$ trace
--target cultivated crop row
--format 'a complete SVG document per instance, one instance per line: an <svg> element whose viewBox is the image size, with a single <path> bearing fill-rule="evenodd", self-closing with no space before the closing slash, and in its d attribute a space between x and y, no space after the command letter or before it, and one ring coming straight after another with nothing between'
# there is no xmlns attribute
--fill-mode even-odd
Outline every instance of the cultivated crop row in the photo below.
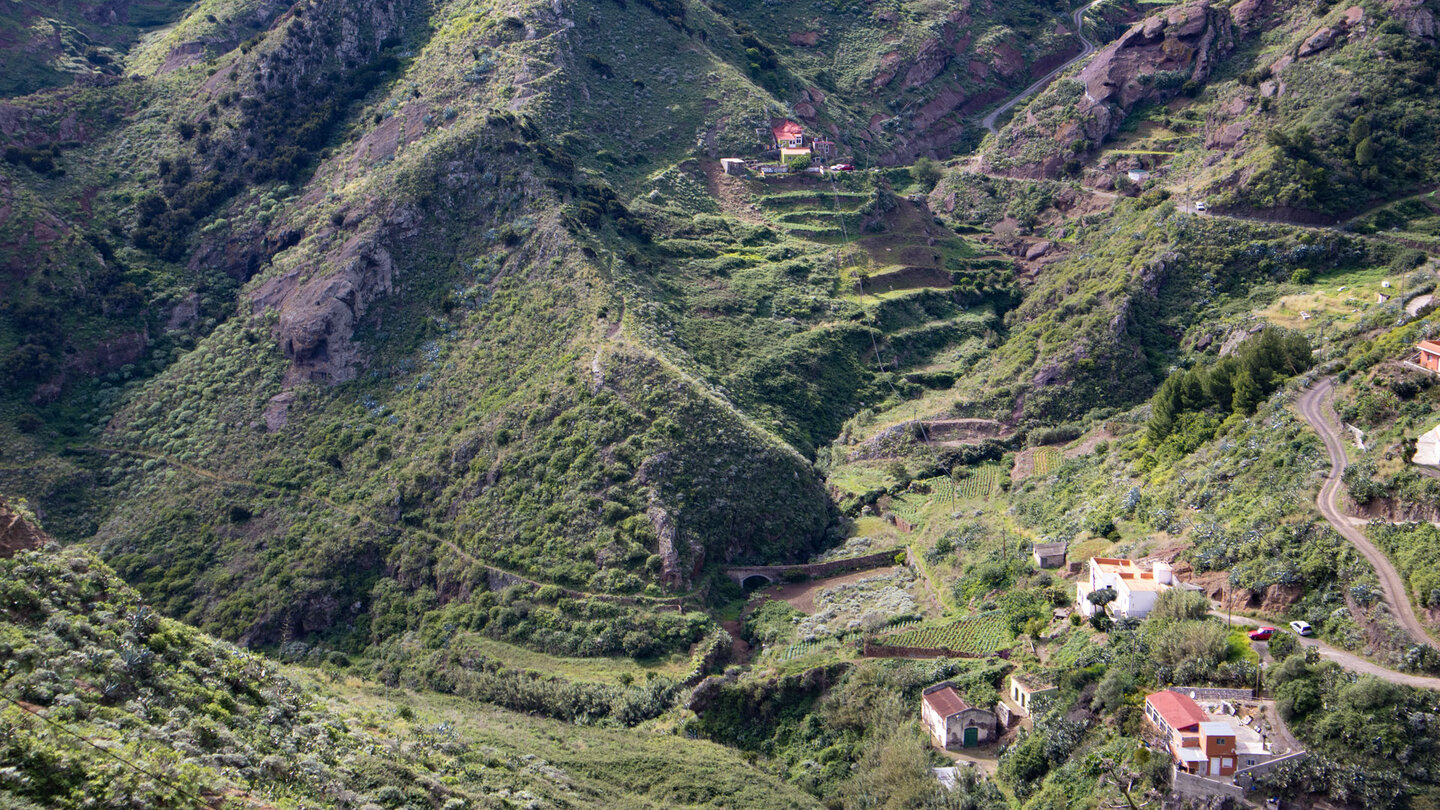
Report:
<svg viewBox="0 0 1440 810"><path fill-rule="evenodd" d="M1048 475L1060 466L1063 461L1063 454L1060 450L1050 447L1042 447L1035 450L1033 458L1033 472L1037 475Z"/></svg>
<svg viewBox="0 0 1440 810"><path fill-rule="evenodd" d="M946 624L922 626L878 637L875 642L889 646L925 648L939 648L982 655L993 653L1009 645L1012 640L1005 618L999 611L991 611Z"/></svg>

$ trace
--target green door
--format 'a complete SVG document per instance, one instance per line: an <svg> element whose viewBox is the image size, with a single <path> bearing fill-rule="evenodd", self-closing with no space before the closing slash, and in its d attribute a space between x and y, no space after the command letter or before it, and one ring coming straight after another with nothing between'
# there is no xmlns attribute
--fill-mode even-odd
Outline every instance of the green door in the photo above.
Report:
<svg viewBox="0 0 1440 810"><path fill-rule="evenodd" d="M963 746L968 748L978 745L978 728L973 726L964 729L963 736Z"/></svg>

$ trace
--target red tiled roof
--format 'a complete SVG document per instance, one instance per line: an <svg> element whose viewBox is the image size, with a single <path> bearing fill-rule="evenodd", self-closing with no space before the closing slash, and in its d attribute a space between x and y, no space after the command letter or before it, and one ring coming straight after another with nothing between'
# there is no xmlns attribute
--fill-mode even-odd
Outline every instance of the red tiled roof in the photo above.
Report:
<svg viewBox="0 0 1440 810"><path fill-rule="evenodd" d="M1182 730L1207 720L1207 716L1195 702L1187 696L1169 691L1163 691L1148 695L1146 699L1173 730Z"/></svg>
<svg viewBox="0 0 1440 810"><path fill-rule="evenodd" d="M804 131L802 126L794 121L784 120L780 122L772 125L772 133L777 140L791 140L803 136Z"/></svg>
<svg viewBox="0 0 1440 810"><path fill-rule="evenodd" d="M1418 348L1422 351L1434 354L1440 354L1440 343L1426 340L1419 343Z"/></svg>
<svg viewBox="0 0 1440 810"><path fill-rule="evenodd" d="M964 700L952 686L947 685L942 688L926 692L923 696L923 700L927 703L943 718L967 710L974 708Z"/></svg>

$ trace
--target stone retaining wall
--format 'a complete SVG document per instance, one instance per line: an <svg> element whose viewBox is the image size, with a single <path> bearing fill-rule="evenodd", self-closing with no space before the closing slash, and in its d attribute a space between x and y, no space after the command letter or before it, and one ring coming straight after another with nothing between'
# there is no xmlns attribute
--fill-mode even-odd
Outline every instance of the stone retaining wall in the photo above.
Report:
<svg viewBox="0 0 1440 810"><path fill-rule="evenodd" d="M966 658L975 659L992 657L991 655L941 648L929 648L878 644L868 639L864 644L863 655L867 657L888 658L914 658L918 659L937 658ZM1000 650L992 656L1008 659L1010 650Z"/></svg>
<svg viewBox="0 0 1440 810"><path fill-rule="evenodd" d="M1300 751L1236 771L1233 778L1236 784L1248 789L1253 786L1254 778L1270 771L1283 763L1301 761L1307 756L1307 752Z"/></svg>
<svg viewBox="0 0 1440 810"><path fill-rule="evenodd" d="M787 574L798 573L810 578L822 578L840 573L894 565L897 555L905 551L905 547L896 547L887 550L860 556L817 563L786 565L756 566L732 566L725 569L727 574L742 579L746 577L759 575L780 578Z"/></svg>
<svg viewBox="0 0 1440 810"><path fill-rule="evenodd" d="M1253 700L1255 696L1254 691L1250 689L1172 686L1167 690L1198 700Z"/></svg>
<svg viewBox="0 0 1440 810"><path fill-rule="evenodd" d="M1246 791L1242 788L1232 784L1217 781L1184 772L1172 767L1172 792L1183 797L1195 799L1207 799L1215 797L1229 797L1242 801L1246 799Z"/></svg>

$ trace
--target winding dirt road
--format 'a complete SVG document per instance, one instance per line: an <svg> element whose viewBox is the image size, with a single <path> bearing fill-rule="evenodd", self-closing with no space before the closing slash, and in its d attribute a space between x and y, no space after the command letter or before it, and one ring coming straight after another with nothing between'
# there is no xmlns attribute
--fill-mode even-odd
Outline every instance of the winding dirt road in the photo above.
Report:
<svg viewBox="0 0 1440 810"><path fill-rule="evenodd" d="M1336 501L1348 460L1344 443L1331 418L1330 395L1333 390L1333 379L1325 378L1303 392L1297 402L1300 414L1322 438L1331 461L1331 470L1320 490L1316 502L1319 510L1332 527L1354 546L1374 568L1378 576L1387 607L1409 634L1419 642L1434 645L1433 640L1424 624L1417 617L1410 601L1406 581L1383 553L1368 538L1362 530L1355 526L1339 508Z"/></svg>
<svg viewBox="0 0 1440 810"><path fill-rule="evenodd" d="M1065 70L1094 53L1097 49L1096 45L1083 34L1083 15L1102 0L1094 1L1074 11L1071 16L1076 34L1083 44L1081 53L1048 73L1014 97L983 118L982 125L992 134L999 133L996 123L999 118L1019 103L1035 95Z"/></svg>

